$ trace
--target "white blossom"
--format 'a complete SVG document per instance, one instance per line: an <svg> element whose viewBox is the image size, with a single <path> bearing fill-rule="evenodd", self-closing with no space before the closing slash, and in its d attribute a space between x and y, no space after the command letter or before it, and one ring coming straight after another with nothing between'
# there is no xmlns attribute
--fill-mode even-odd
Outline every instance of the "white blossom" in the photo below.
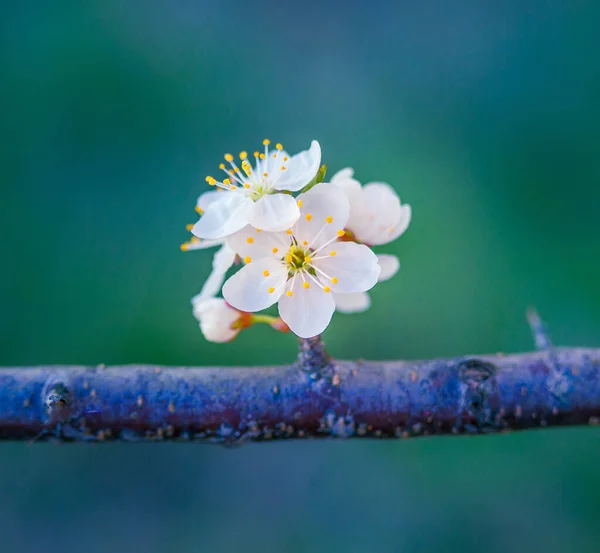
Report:
<svg viewBox="0 0 600 553"><path fill-rule="evenodd" d="M346 227L351 233L353 238L358 242L372 246L386 244L394 240L404 233L411 220L411 206L407 204L401 204L400 200L394 189L388 183L374 182L362 186L357 180L353 178L354 172L352 168L345 168L335 174L331 179L331 183L338 185L346 192L351 208L350 215Z"/></svg>
<svg viewBox="0 0 600 553"><path fill-rule="evenodd" d="M284 191L297 192L312 181L319 169L321 160L321 149L319 143L313 140L309 149L290 157L281 144L277 144L273 152L269 151L270 140L264 140L264 153L254 152L255 166L250 165L247 152L240 152L241 168L237 166L231 153L224 156L229 167L221 163L220 168L228 175L222 182L210 176L206 178L208 183L223 190L210 198L202 208L205 212L193 228L192 233L200 239L217 239L226 237L240 230L247 225L267 231L283 231L295 223L300 215L296 202L292 196L280 192Z"/></svg>
<svg viewBox="0 0 600 553"><path fill-rule="evenodd" d="M230 305L244 312L257 312L278 303L279 315L294 333L303 338L312 337L322 332L328 325L335 309L334 295L364 292L375 286L380 270L375 254L366 246L351 242L341 241L349 215L350 206L345 193L336 185L321 183L298 197L296 202L301 215L297 222L284 232L269 232L248 226L229 237L226 242L247 264L224 283L223 296Z"/></svg>
<svg viewBox="0 0 600 553"><path fill-rule="evenodd" d="M202 298L198 295L192 300L193 306L193 313L195 317L199 322L200 329L207 340L220 343L232 341L241 330L241 325L235 328L235 323L239 322L243 314L228 305L224 299L212 297Z"/></svg>

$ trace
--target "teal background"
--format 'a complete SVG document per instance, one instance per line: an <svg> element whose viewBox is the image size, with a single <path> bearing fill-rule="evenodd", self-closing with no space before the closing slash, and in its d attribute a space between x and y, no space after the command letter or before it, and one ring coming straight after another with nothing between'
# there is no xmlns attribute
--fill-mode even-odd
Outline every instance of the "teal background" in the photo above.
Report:
<svg viewBox="0 0 600 553"><path fill-rule="evenodd" d="M289 362L295 355L295 339L258 326L226 346L204 342L188 303L209 273L211 252L180 253L179 244L187 239L185 224L195 222L194 203L227 151L254 150L266 136L295 153L319 139L330 174L350 164L361 181L389 181L413 208L413 222L404 237L380 250L398 254L403 265L397 277L372 291L373 308L364 315L336 315L325 335L331 353L342 358L417 358L532 349L524 315L527 305L537 306L559 344L600 346L600 248L598 221L600 198L600 4L593 1L315 2L74 1L3 3L0 9L0 151L1 175L0 365L130 363L192 365L273 364ZM75 446L0 444L0 551L5 552L304 552L600 552L600 434L596 428L578 428L476 438L428 438L398 442L297 442L249 445L234 449L172 444Z"/></svg>

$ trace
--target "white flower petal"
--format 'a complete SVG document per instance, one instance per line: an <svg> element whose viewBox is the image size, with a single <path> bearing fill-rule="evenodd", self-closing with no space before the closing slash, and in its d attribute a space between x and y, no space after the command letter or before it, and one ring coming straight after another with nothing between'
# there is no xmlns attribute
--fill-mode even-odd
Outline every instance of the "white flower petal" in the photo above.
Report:
<svg viewBox="0 0 600 553"><path fill-rule="evenodd" d="M222 298L211 298L194 301L193 314L200 324L200 329L207 340L220 343L230 341L239 333L239 329L233 329L232 326L240 317L240 312L232 308Z"/></svg>
<svg viewBox="0 0 600 553"><path fill-rule="evenodd" d="M254 204L251 199L239 193L230 191L220 194L224 197L209 205L205 213L195 225L192 230L193 234L200 238L216 239L225 237L241 229L248 223L247 214Z"/></svg>
<svg viewBox="0 0 600 553"><path fill-rule="evenodd" d="M310 283L310 288L303 288L303 282L298 277L295 282L291 297L285 294L280 297L278 305L280 317L289 327L292 332L303 338L309 338L317 335L324 331L328 325L335 310L335 304L332 293L325 292L314 283Z"/></svg>
<svg viewBox="0 0 600 553"><path fill-rule="evenodd" d="M344 181L351 179L353 180L354 172L353 168L349 167L342 169L337 172L331 177L330 182L333 184L342 185Z"/></svg>
<svg viewBox="0 0 600 553"><path fill-rule="evenodd" d="M243 258L248 257L254 260L264 257L270 257L280 259L284 256L290 246L290 240L288 235L284 233L272 233L259 230L249 225L241 230L228 237L227 242L231 249Z"/></svg>
<svg viewBox="0 0 600 553"><path fill-rule="evenodd" d="M211 190L204 193L198 197L196 207L205 212L209 206L223 198L223 193L216 190Z"/></svg>
<svg viewBox="0 0 600 553"><path fill-rule="evenodd" d="M394 189L386 183L370 183L363 187L360 205L356 213L352 218L352 225L347 226L359 241L371 245L387 244L390 240L390 234L399 219L401 214L400 201Z"/></svg>
<svg viewBox="0 0 600 553"><path fill-rule="evenodd" d="M300 190L309 183L316 175L320 167L321 161L321 147L317 141L313 140L309 149L293 156L284 165L286 168L280 175L273 185L275 189L280 190L296 191Z"/></svg>
<svg viewBox="0 0 600 553"><path fill-rule="evenodd" d="M207 240L200 239L194 236L191 240L185 243L181 246L182 251L190 251L194 250L205 249L217 246L223 244L223 239Z"/></svg>
<svg viewBox="0 0 600 553"><path fill-rule="evenodd" d="M335 185L328 183L320 183L307 192L299 195L297 199L301 214L293 230L296 238L301 244L305 241L314 249L336 236L338 231L344 229L350 212L350 206L347 198L342 189ZM331 223L328 222L331 217Z"/></svg>
<svg viewBox="0 0 600 553"><path fill-rule="evenodd" d="M334 294L334 298L336 306L336 311L346 314L349 314L363 312L370 308L371 302L369 294L365 292L357 292L359 293L338 294Z"/></svg>
<svg viewBox="0 0 600 553"><path fill-rule="evenodd" d="M269 258L261 258L246 265L225 282L222 292L225 299L230 305L242 311L249 312L256 312L267 308L275 303L283 292L288 275L287 268L279 261ZM269 292L270 288L274 291Z"/></svg>
<svg viewBox="0 0 600 553"><path fill-rule="evenodd" d="M259 162L258 175L263 176L266 171L268 177L266 178L268 182L273 183L278 181L282 173L288 169L282 170L281 167L288 165L290 158L289 154L283 150L279 151L275 149L270 151L269 156ZM287 161L283 160L287 157Z"/></svg>
<svg viewBox="0 0 600 553"><path fill-rule="evenodd" d="M213 258L212 271L202 287L201 292L192 299L192 303L213 297L217 295L221 289L228 269L233 265L235 258L235 253L229 246L225 244L215 254Z"/></svg>
<svg viewBox="0 0 600 553"><path fill-rule="evenodd" d="M412 215L412 210L410 204L403 204L400 209L401 209L400 217L393 227L388 231L389 235L388 239L386 243L394 240L404 233L408 227L410 223Z"/></svg>
<svg viewBox="0 0 600 553"><path fill-rule="evenodd" d="M340 187L344 192L349 200L350 208L350 214L345 227L352 229L355 225L356 221L360 221L364 209L363 192L362 187L359 181L353 178L354 170L350 168L346 168L339 171L333 176L330 182Z"/></svg>
<svg viewBox="0 0 600 553"><path fill-rule="evenodd" d="M326 257L314 260L313 265L331 278L338 278L338 283L329 285L335 293L350 293L367 291L375 285L381 269L378 264L376 255L367 246L350 242L337 242L323 249L319 254ZM334 257L330 254L335 251Z"/></svg>
<svg viewBox="0 0 600 553"><path fill-rule="evenodd" d="M381 269L381 271L378 278L378 282L382 282L390 279L396 274L400 267L400 262L397 256L393 255L383 254L379 254L377 257L378 263Z"/></svg>
<svg viewBox="0 0 600 553"><path fill-rule="evenodd" d="M278 232L283 231L289 228L297 221L300 216L300 212L295 199L291 196L287 194L270 194L262 197L254 203L253 207L248 213L248 222L256 228L271 232Z"/></svg>

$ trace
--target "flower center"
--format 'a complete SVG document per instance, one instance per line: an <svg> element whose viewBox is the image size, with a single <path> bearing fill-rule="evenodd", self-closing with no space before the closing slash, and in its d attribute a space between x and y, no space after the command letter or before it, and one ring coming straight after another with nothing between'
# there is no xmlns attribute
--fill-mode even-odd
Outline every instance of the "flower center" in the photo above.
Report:
<svg viewBox="0 0 600 553"><path fill-rule="evenodd" d="M309 265L313 262L310 256L310 250L298 245L292 245L288 251L284 258L286 264L289 272L291 275L299 271L307 271L314 275L316 271Z"/></svg>

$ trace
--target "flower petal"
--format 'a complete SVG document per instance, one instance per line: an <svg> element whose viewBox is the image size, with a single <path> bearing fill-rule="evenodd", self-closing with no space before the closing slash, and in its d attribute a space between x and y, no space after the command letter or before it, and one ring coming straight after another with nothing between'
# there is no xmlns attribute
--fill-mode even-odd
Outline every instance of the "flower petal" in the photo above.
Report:
<svg viewBox="0 0 600 553"><path fill-rule="evenodd" d="M388 239L386 243L394 240L404 233L408 227L410 223L412 215L412 210L410 204L404 204L400 207L401 211L400 216L394 227L389 230L389 235Z"/></svg>
<svg viewBox="0 0 600 553"><path fill-rule="evenodd" d="M293 229L294 235L300 244L305 241L314 249L337 236L337 232L345 228L350 210L350 206L347 198L342 189L335 185L328 183L320 183L307 192L299 195L296 200L300 206L301 215Z"/></svg>
<svg viewBox="0 0 600 553"><path fill-rule="evenodd" d="M335 293L350 293L367 291L375 285L381 269L377 262L377 257L367 246L350 242L338 242L326 247L319 254L319 259L315 258L313 265L331 278L336 278L338 282L329 285Z"/></svg>
<svg viewBox="0 0 600 553"><path fill-rule="evenodd" d="M289 327L292 332L303 338L310 338L324 331L330 322L335 310L335 303L332 292L325 292L313 282L308 288L304 288L301 279L296 279L292 292L292 297L285 294L280 297L278 305L280 317Z"/></svg>
<svg viewBox="0 0 600 553"><path fill-rule="evenodd" d="M382 282L390 279L396 274L400 267L400 262L397 256L393 255L383 254L379 254L377 257L378 263L381 269L381 271L378 278L378 282Z"/></svg>
<svg viewBox="0 0 600 553"><path fill-rule="evenodd" d="M205 212L209 206L223 198L223 193L217 190L210 190L200 195L197 199L197 208Z"/></svg>
<svg viewBox="0 0 600 553"><path fill-rule="evenodd" d="M334 298L336 306L336 311L346 314L349 314L363 312L370 308L371 302L369 294L365 292L357 292L359 293L338 294L334 294Z"/></svg>
<svg viewBox="0 0 600 553"><path fill-rule="evenodd" d="M226 243L215 254L213 258L213 268L209 276L205 282L199 294L192 299L192 303L198 301L216 296L221 289L227 272L234 262L236 254Z"/></svg>
<svg viewBox="0 0 600 553"><path fill-rule="evenodd" d="M358 180L353 178L354 170L350 168L346 168L339 171L332 177L330 182L340 187L344 192L349 200L350 208L350 214L346 224L347 228L351 229L356 225L352 225L357 221L360 221L364 208L363 194L362 187Z"/></svg>
<svg viewBox="0 0 600 553"><path fill-rule="evenodd" d="M268 258L262 258L247 264L225 282L222 292L225 299L230 305L242 311L251 312L259 311L267 308L275 303L283 292L288 276L288 272L285 266L279 261Z"/></svg>
<svg viewBox="0 0 600 553"><path fill-rule="evenodd" d="M295 199L291 196L287 194L270 194L262 197L254 203L253 207L248 213L248 222L256 228L271 232L278 232L283 231L289 228L297 221L300 216L300 212Z"/></svg>
<svg viewBox="0 0 600 553"><path fill-rule="evenodd" d="M227 238L228 245L239 255L243 258L248 257L254 260L264 257L270 257L280 259L284 256L290 246L290 237L285 233L272 233L259 230L249 225Z"/></svg>
<svg viewBox="0 0 600 553"><path fill-rule="evenodd" d="M348 227L359 241L371 245L378 245L387 243L391 240L390 236L401 216L401 210L400 201L394 189L386 183L369 183L363 187L362 192L361 205L353 215L352 222Z"/></svg>
<svg viewBox="0 0 600 553"><path fill-rule="evenodd" d="M221 193L223 198L209 205L205 213L193 227L192 233L200 238L207 238L212 239L223 238L241 229L248 223L247 218L247 214L253 205L253 201L249 198L236 192L228 191Z"/></svg>
<svg viewBox="0 0 600 553"><path fill-rule="evenodd" d="M349 167L342 169L337 172L331 177L330 182L337 185L342 185L344 181L351 179L353 180L354 172L353 168Z"/></svg>
<svg viewBox="0 0 600 553"><path fill-rule="evenodd" d="M207 249L219 245L223 244L223 239L214 239L206 240L200 239L194 236L191 240L181 245L182 251L189 251L203 249Z"/></svg>
<svg viewBox="0 0 600 553"><path fill-rule="evenodd" d="M282 171L278 179L273 184L274 188L278 190L298 191L308 184L316 175L320 167L321 159L321 148L319 143L315 140L313 140L309 149L292 156L284 165L286 169Z"/></svg>
<svg viewBox="0 0 600 553"><path fill-rule="evenodd" d="M220 343L231 341L239 333L239 329L233 329L232 326L240 317L240 312L232 308L222 298L211 298L194 301L193 310L194 317L198 320L201 331L207 340Z"/></svg>

